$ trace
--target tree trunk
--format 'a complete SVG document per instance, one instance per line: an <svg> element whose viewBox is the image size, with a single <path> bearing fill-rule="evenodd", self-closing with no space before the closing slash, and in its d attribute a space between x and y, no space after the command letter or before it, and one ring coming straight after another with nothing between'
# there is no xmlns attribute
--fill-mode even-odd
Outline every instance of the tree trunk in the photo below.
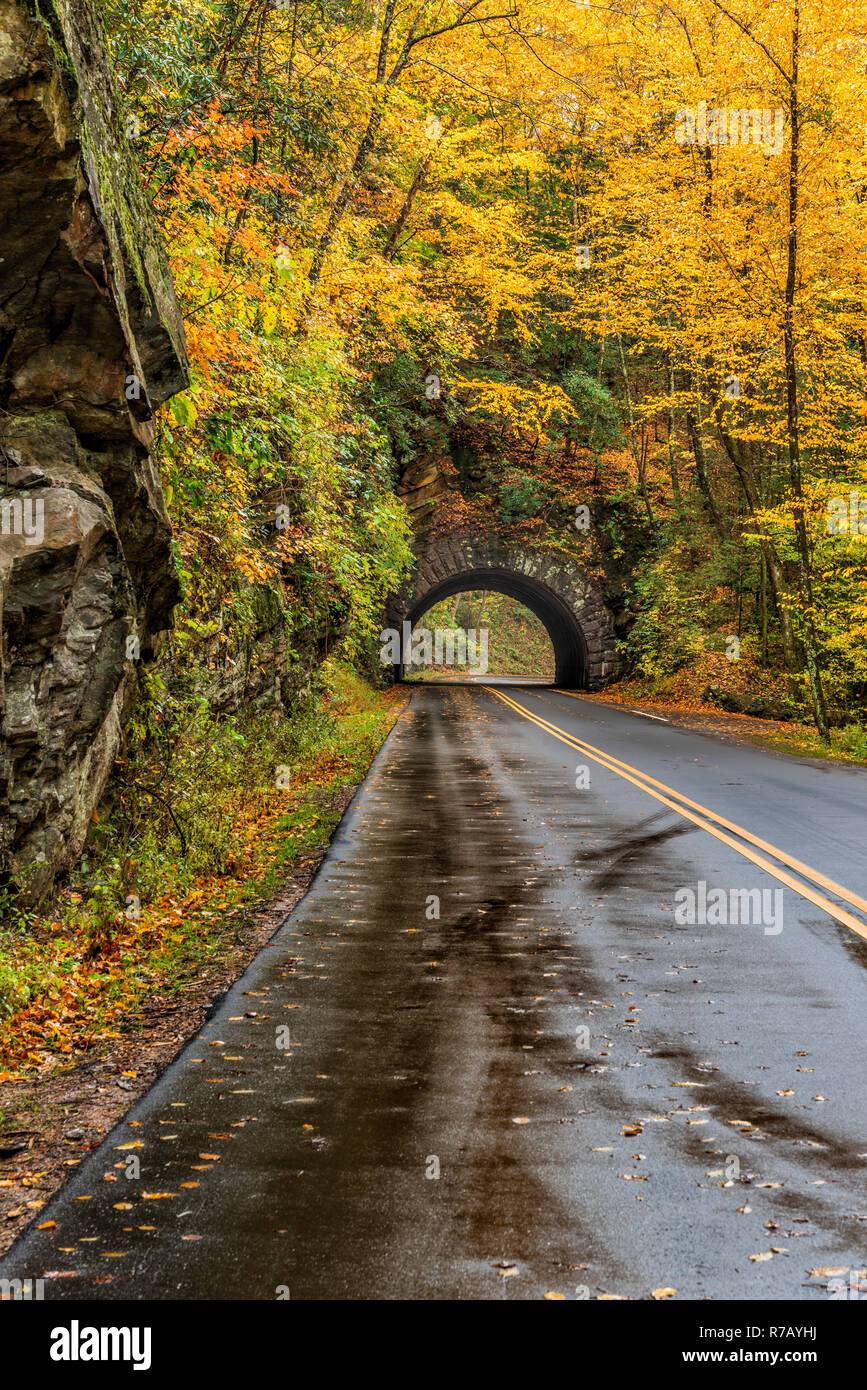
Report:
<svg viewBox="0 0 867 1390"><path fill-rule="evenodd" d="M679 514L682 509L682 502L675 451L675 423L674 396L675 384L673 367L669 360L669 407L667 416L668 432L668 451L672 491L675 507Z"/></svg>
<svg viewBox="0 0 867 1390"><path fill-rule="evenodd" d="M645 506L650 524L655 526L655 519L647 490L645 461L636 444L634 414L621 334L618 334L619 355L628 411L630 434L630 448L637 466L640 493Z"/></svg>
<svg viewBox="0 0 867 1390"><path fill-rule="evenodd" d="M787 601L789 588L783 564L770 538L763 537L760 541L761 552L779 618L784 660L787 672L793 675L801 671L802 667L790 609ZM745 447L723 430L720 424L720 437L737 474L751 517L761 510L762 501L754 465Z"/></svg>
<svg viewBox="0 0 867 1390"><path fill-rule="evenodd" d="M798 254L800 122L798 91L799 51L799 4L796 0L794 8L794 25L792 35L792 76L790 90L791 143L790 147L787 264L783 329L786 391L786 419L790 484L794 498L793 513L798 561L798 580L803 622L803 641L815 723L821 738L829 742L827 711L820 666L818 644L814 621L814 600L801 471L794 310L797 284Z"/></svg>
<svg viewBox="0 0 867 1390"><path fill-rule="evenodd" d="M726 540L726 533L719 509L708 477L703 437L695 414L689 409L685 415L685 422L696 465L696 479L717 533L722 540Z"/></svg>

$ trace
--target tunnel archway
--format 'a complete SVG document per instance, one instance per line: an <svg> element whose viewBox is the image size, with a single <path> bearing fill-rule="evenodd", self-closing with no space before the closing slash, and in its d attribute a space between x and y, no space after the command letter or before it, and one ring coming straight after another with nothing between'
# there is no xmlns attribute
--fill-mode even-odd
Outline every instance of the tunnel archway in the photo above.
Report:
<svg viewBox="0 0 867 1390"><path fill-rule="evenodd" d="M451 534L416 540L416 567L408 583L388 600L386 612L388 626L400 633L407 622L410 631L428 609L441 600L463 591L488 589L514 597L539 618L549 635L555 655L556 685L597 690L613 677L617 665L613 619L605 604L600 578L590 575L578 561L512 545L496 535ZM394 671L399 678L403 671L399 663Z"/></svg>
<svg viewBox="0 0 867 1390"><path fill-rule="evenodd" d="M539 618L548 633L554 651L555 663L555 683L562 686L583 688L586 681L587 655L585 639L575 616L554 593L517 572L490 568L483 570L473 570L442 581L425 594L406 615L411 630L426 612L441 600L465 591L484 590L502 593L518 600Z"/></svg>

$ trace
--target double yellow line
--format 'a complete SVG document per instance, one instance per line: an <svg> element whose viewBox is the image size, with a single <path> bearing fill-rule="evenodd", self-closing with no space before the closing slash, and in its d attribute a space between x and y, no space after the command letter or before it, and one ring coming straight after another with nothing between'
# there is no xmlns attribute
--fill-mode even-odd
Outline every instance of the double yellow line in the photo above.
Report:
<svg viewBox="0 0 867 1390"><path fill-rule="evenodd" d="M616 774L730 847L867 941L867 925L809 885L813 883L867 915L867 901L808 866L645 773L584 741L566 733L548 721L534 714L496 688L483 687L521 716L558 740ZM784 865L809 881L805 884L779 866ZM765 855L770 855L779 863L772 863Z"/></svg>

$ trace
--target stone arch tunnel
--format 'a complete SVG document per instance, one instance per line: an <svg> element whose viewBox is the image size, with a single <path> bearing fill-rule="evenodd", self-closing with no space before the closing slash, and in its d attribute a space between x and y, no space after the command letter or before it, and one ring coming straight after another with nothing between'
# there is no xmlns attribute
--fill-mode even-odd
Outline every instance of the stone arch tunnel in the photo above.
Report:
<svg viewBox="0 0 867 1390"><path fill-rule="evenodd" d="M428 609L441 600L462 591L489 589L515 597L539 618L550 636L555 658L555 684L568 688L599 689L614 675L616 660L614 625L599 581L591 578L577 561L515 545L494 534L453 533L416 540L416 565L408 582L388 600L386 614L387 626L400 633L404 622L414 626ZM397 664L394 672L399 678L403 667Z"/></svg>

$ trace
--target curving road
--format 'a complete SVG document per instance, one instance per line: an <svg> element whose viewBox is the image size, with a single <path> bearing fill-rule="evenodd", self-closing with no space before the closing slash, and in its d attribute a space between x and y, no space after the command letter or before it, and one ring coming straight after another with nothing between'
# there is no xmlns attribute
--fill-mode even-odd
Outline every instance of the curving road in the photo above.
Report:
<svg viewBox="0 0 867 1390"><path fill-rule="evenodd" d="M861 1275L811 1275L809 1270L867 1268L867 1073L863 1064L867 906L867 773L742 747L547 688L419 687L351 806L311 891L185 1051L48 1207L3 1263L3 1277L49 1278L46 1299L492 1299L646 1297L665 1286L682 1298L819 1299L858 1287ZM717 904L704 921L683 920L703 902Z"/></svg>

